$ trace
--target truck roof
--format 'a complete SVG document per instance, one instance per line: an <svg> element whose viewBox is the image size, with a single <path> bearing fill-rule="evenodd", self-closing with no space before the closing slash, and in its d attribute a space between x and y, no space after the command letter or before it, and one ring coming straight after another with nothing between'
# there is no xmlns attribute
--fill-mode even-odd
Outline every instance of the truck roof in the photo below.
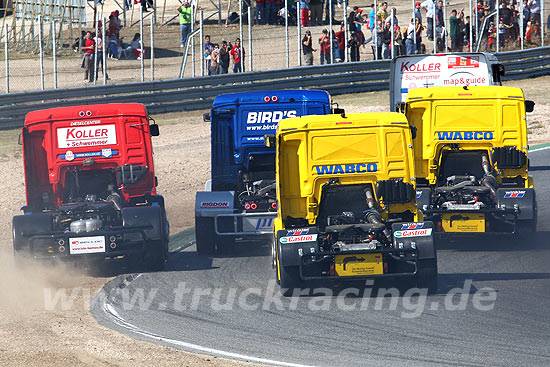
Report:
<svg viewBox="0 0 550 367"><path fill-rule="evenodd" d="M85 105L54 108L29 112L26 116L24 125L28 126L39 123L69 120L75 120L92 119L105 117L124 116L141 116L145 117L147 115L145 107L141 104L135 103L115 103L111 104L105 104Z"/></svg>
<svg viewBox="0 0 550 367"><path fill-rule="evenodd" d="M466 89L463 87L442 87L420 88L412 90L408 93L407 102L413 102L416 100L439 100L443 99L447 100L462 99L493 99L497 98L502 99L524 99L523 91L519 88L498 86L470 86Z"/></svg>
<svg viewBox="0 0 550 367"><path fill-rule="evenodd" d="M278 132L282 134L296 130L322 129L337 128L341 128L348 124L351 127L364 127L390 125L409 125L404 114L393 112L382 112L380 113L356 113L341 115L325 115L305 116L297 118L280 120L278 127Z"/></svg>
<svg viewBox="0 0 550 367"><path fill-rule="evenodd" d="M257 91L226 94L220 95L216 97L211 108L228 105L240 104L244 103L249 104L257 103L259 104L283 102L298 102L313 101L326 102L331 100L328 92L320 90L275 90L273 91ZM277 97L277 101L273 101L273 96ZM266 101L266 97L270 97L268 101Z"/></svg>

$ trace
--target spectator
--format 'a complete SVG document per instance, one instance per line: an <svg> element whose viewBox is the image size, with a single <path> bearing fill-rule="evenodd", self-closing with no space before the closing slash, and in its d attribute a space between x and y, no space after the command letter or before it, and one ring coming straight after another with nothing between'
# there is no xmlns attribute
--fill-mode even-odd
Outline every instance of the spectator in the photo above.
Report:
<svg viewBox="0 0 550 367"><path fill-rule="evenodd" d="M374 10L374 4L371 4L369 14L369 22L368 27L370 31L371 39L372 37L372 33L374 29L374 25L376 24L376 10Z"/></svg>
<svg viewBox="0 0 550 367"><path fill-rule="evenodd" d="M299 0L300 4L300 9L301 25L305 27L309 26L309 0Z"/></svg>
<svg viewBox="0 0 550 367"><path fill-rule="evenodd" d="M190 0L184 0L183 2L177 9L179 15L179 19L181 36L181 43L180 47L185 47L186 41L188 36L191 31L191 26L192 6Z"/></svg>
<svg viewBox="0 0 550 367"><path fill-rule="evenodd" d="M441 0L439 0L437 4L437 6L435 10L436 16L436 27L440 28L444 28L445 26L444 14L443 1Z"/></svg>
<svg viewBox="0 0 550 367"><path fill-rule="evenodd" d="M211 54L214 46L211 42L211 40L210 35L205 35L204 40L204 51L203 49L206 66L206 70L209 71L210 66Z"/></svg>
<svg viewBox="0 0 550 367"><path fill-rule="evenodd" d="M421 5L421 3L420 1L416 1L415 4L414 17L419 19L420 23L422 23Z"/></svg>
<svg viewBox="0 0 550 367"><path fill-rule="evenodd" d="M141 37L140 33L136 33L130 45L127 49L127 51L130 51L139 61L144 55L145 51L141 47Z"/></svg>
<svg viewBox="0 0 550 367"><path fill-rule="evenodd" d="M104 50L103 45L103 40L101 31L100 27L99 33L97 37L95 37L94 41L97 45L97 53L95 59L95 78L97 81L98 77L99 67L100 63L101 65L102 72L105 72L106 79L109 79L107 73L105 69L105 65L103 63L103 54Z"/></svg>
<svg viewBox="0 0 550 367"><path fill-rule="evenodd" d="M144 12L148 12L147 6L152 7L153 7L153 0L140 0L143 11Z"/></svg>
<svg viewBox="0 0 550 367"><path fill-rule="evenodd" d="M231 50L230 53L233 58L233 73L237 73L242 72L242 60L243 62L245 56L245 52L244 48L241 47L241 42L240 38L236 38L235 43L235 44Z"/></svg>
<svg viewBox="0 0 550 367"><path fill-rule="evenodd" d="M417 17L416 19L415 17L415 23L416 43L416 54L420 54L425 53L425 46L423 52L422 35L423 26Z"/></svg>
<svg viewBox="0 0 550 367"><path fill-rule="evenodd" d="M454 8L451 12L449 20L450 27L451 47L451 52L462 52L462 48L463 46L462 41L464 37L461 33L461 28L460 24L464 17L464 9L463 7L458 15L457 12Z"/></svg>
<svg viewBox="0 0 550 367"><path fill-rule="evenodd" d="M535 18L532 16L527 23L527 25L525 33L525 41L528 43L532 44L533 42L534 37L536 33L535 22Z"/></svg>
<svg viewBox="0 0 550 367"><path fill-rule="evenodd" d="M215 44L212 50L209 69L208 71L208 75L217 75L219 72L220 49L218 44Z"/></svg>
<svg viewBox="0 0 550 367"><path fill-rule="evenodd" d="M383 21L381 22L385 22L389 15L388 11L387 10L387 2L383 2L381 5L379 10L378 11L377 16Z"/></svg>
<svg viewBox="0 0 550 367"><path fill-rule="evenodd" d="M115 15L113 14L116 12L112 12L109 17L108 30L111 33L116 35L116 37L119 37L120 33L120 26L116 19Z"/></svg>
<svg viewBox="0 0 550 367"><path fill-rule="evenodd" d="M383 36L382 45L382 55L384 59L390 59L391 57L391 44L392 40L391 35L391 24L387 22L384 22L382 36Z"/></svg>
<svg viewBox="0 0 550 367"><path fill-rule="evenodd" d="M266 9L265 4L265 0L256 0L255 13L255 24L264 24L265 12ZM223 50L223 45L222 48Z"/></svg>
<svg viewBox="0 0 550 367"><path fill-rule="evenodd" d="M311 19L310 17L311 25L313 26L322 25L322 19L323 7L322 9L323 0L310 0L309 2L309 6L311 14Z"/></svg>
<svg viewBox="0 0 550 367"><path fill-rule="evenodd" d="M414 55L415 53L415 18L413 18L407 28L406 38L405 42L406 48L406 55Z"/></svg>
<svg viewBox="0 0 550 367"><path fill-rule="evenodd" d="M265 10L265 15L264 24L274 25L275 10L275 6L274 4L275 0L265 0L266 5Z"/></svg>
<svg viewBox="0 0 550 367"><path fill-rule="evenodd" d="M112 33L107 33L107 39L108 57L114 59L120 59L122 49L120 45L120 40Z"/></svg>
<svg viewBox="0 0 550 367"><path fill-rule="evenodd" d="M86 31L82 31L81 33L81 37L80 38L76 38L74 44L73 42L72 49L75 51L73 52L77 52L81 51L84 46L86 39Z"/></svg>
<svg viewBox="0 0 550 367"><path fill-rule="evenodd" d="M492 20L489 24L489 26L487 32L487 41L486 48L487 50L491 50L493 48L494 44L495 36L496 32L494 23Z"/></svg>
<svg viewBox="0 0 550 367"><path fill-rule="evenodd" d="M302 50L304 57L304 62L306 66L311 65L313 65L313 54L316 50L312 48L312 40L311 31L307 30L303 39L302 40Z"/></svg>
<svg viewBox="0 0 550 367"><path fill-rule="evenodd" d="M470 47L470 23L471 21L469 16L466 16L464 25L463 29L464 39L463 44L467 46L468 50ZM476 34L474 29L472 35L472 40L473 42L472 47L475 43L475 38Z"/></svg>
<svg viewBox="0 0 550 367"><path fill-rule="evenodd" d="M500 18L498 27L499 43L499 47L504 47L505 41L506 41L507 29L504 23L504 22L503 18Z"/></svg>
<svg viewBox="0 0 550 367"><path fill-rule="evenodd" d="M219 73L222 74L227 74L229 69L230 57L230 50L228 44L226 40L222 41L222 46L219 53Z"/></svg>
<svg viewBox="0 0 550 367"><path fill-rule="evenodd" d="M322 37L319 39L320 51L320 64L323 65L326 61L326 65L331 63L330 51L331 53L330 40L327 29L323 29L322 33Z"/></svg>
<svg viewBox="0 0 550 367"><path fill-rule="evenodd" d="M403 39L400 27L396 26L394 30L394 38L393 43L394 55L397 56L401 55L401 51L403 47Z"/></svg>
<svg viewBox="0 0 550 367"><path fill-rule="evenodd" d="M84 81L93 82L94 74L94 62L93 62L95 50L95 43L92 37L92 33L88 31L86 34L84 44L81 48L84 52L83 65L84 70L85 68L85 74Z"/></svg>
<svg viewBox="0 0 550 367"><path fill-rule="evenodd" d="M426 35L429 40L433 42L434 26L433 20L434 15L435 3L433 0L425 0L420 6L426 10L427 24L427 31Z"/></svg>
<svg viewBox="0 0 550 367"><path fill-rule="evenodd" d="M378 19L376 23L376 27L375 31L376 33L376 44L373 43L373 52L376 52L375 57L377 59L382 59L382 49L384 41L384 27L382 19Z"/></svg>
<svg viewBox="0 0 550 367"><path fill-rule="evenodd" d="M336 38L338 45L337 50L338 48L338 59L341 61L345 61L345 33L346 31L344 25L341 25L340 30L340 31L336 33Z"/></svg>
<svg viewBox="0 0 550 367"><path fill-rule="evenodd" d="M393 19L394 23L394 27L399 25L397 17L397 13L396 8L392 8L394 14ZM386 17L385 23L391 25L392 19L391 14L391 12L387 18Z"/></svg>
<svg viewBox="0 0 550 367"><path fill-rule="evenodd" d="M541 8L540 4L541 0L530 0L529 3L530 10L531 14L530 13L530 18L534 18L535 22L535 24L540 24L541 16L540 12Z"/></svg>
<svg viewBox="0 0 550 367"><path fill-rule="evenodd" d="M334 17L335 17L335 5L337 0L324 0L325 2L325 20L324 24L326 25L330 24L330 19L329 21L330 16L330 12L332 11L332 22L333 24L337 23L337 22ZM329 9L329 5L331 8L331 10L330 11Z"/></svg>
<svg viewBox="0 0 550 367"><path fill-rule="evenodd" d="M529 20L531 16L531 12L528 0L523 0L523 31L524 35L525 35L528 23Z"/></svg>
<svg viewBox="0 0 550 367"><path fill-rule="evenodd" d="M350 52L350 57L351 61L360 61L360 55L359 48L361 44L358 37L357 36L356 32L352 32L351 35L349 42Z"/></svg>

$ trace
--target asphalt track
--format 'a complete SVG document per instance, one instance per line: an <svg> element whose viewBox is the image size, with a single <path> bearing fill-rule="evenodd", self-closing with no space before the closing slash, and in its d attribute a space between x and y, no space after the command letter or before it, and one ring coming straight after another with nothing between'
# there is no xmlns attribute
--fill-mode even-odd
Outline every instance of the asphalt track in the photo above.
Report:
<svg viewBox="0 0 550 367"><path fill-rule="evenodd" d="M119 276L104 287L108 297L96 297L90 310L99 323L139 339L196 352L261 363L280 365L352 366L379 365L475 365L508 366L515 365L550 366L550 204L550 148L530 152L531 173L534 177L539 210L538 233L532 242L518 243L506 238L438 243L439 287L438 294L427 297L424 311L416 314L407 299L412 303L422 298L397 297L397 307L391 307L389 298L376 308L376 297L346 297L306 296L282 300L282 311L273 303L267 309L263 309L269 282L274 276L271 266L269 248L248 243L239 244L236 256L210 258L197 255L193 246L171 254L166 272ZM447 293L455 287L467 288L471 282L465 309L457 310L446 306ZM237 300L231 310L213 310L212 301L218 298L222 304L228 299L230 289L234 289L237 299L247 289L262 295L247 293L245 307L239 307ZM494 308L488 311L479 309L472 300L476 291L486 287L493 289L496 300L482 305L494 304ZM128 307L128 301L141 293L152 302L148 307ZM174 291L182 281L193 291L177 300ZM312 302L330 301L328 309L317 311L311 309ZM197 297L197 290L208 288L213 292L209 296ZM373 293L395 284L376 284ZM365 298L371 301L362 311L360 302ZM455 304L459 304L460 295L453 298ZM217 297L214 289L218 289L222 297ZM353 309L342 309L342 303Z"/></svg>

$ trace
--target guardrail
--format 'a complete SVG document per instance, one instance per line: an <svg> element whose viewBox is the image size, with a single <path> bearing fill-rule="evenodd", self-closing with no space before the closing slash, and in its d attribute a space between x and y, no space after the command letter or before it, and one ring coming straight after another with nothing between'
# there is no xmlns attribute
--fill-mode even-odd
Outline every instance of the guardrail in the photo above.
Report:
<svg viewBox="0 0 550 367"><path fill-rule="evenodd" d="M138 83L120 84L4 94L0 96L0 129L16 128L22 126L25 115L32 110L87 104L123 102L135 102L145 104L149 113L163 113L187 110L207 109L216 95L232 92L275 89L306 88L316 88L326 90L333 95L375 91L388 89L390 60L358 62L244 73ZM505 66L506 71L505 80L522 79L550 74L550 47L541 47L520 51L503 52L495 55Z"/></svg>

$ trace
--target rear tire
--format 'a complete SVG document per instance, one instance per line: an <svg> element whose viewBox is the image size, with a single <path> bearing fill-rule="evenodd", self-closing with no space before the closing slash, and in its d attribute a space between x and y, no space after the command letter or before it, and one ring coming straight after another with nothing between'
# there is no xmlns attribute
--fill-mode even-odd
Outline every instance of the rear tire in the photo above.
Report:
<svg viewBox="0 0 550 367"><path fill-rule="evenodd" d="M215 250L215 246L216 236L214 232L214 218L206 217L195 217L195 229L196 247L198 254L210 256L214 254Z"/></svg>
<svg viewBox="0 0 550 367"><path fill-rule="evenodd" d="M164 241L149 241L147 245L144 256L144 264L146 269L154 272L163 270L165 266L167 257L167 243Z"/></svg>
<svg viewBox="0 0 550 367"><path fill-rule="evenodd" d="M301 289L303 285L303 282L300 277L299 266L282 266L280 263L280 293L285 297L291 297L293 294L295 289Z"/></svg>
<svg viewBox="0 0 550 367"><path fill-rule="evenodd" d="M417 264L416 283L418 288L424 289L427 288L428 294L432 294L436 293L438 288L437 271L437 259L430 259L428 260L419 260Z"/></svg>
<svg viewBox="0 0 550 367"><path fill-rule="evenodd" d="M234 236L225 236L215 235L215 239L216 251L214 252L225 255L230 255L234 253L235 251L235 242L236 240Z"/></svg>
<svg viewBox="0 0 550 367"><path fill-rule="evenodd" d="M530 220L521 220L516 223L516 227L518 231L517 235L520 241L531 241L535 239L537 226L537 219L532 219Z"/></svg>

